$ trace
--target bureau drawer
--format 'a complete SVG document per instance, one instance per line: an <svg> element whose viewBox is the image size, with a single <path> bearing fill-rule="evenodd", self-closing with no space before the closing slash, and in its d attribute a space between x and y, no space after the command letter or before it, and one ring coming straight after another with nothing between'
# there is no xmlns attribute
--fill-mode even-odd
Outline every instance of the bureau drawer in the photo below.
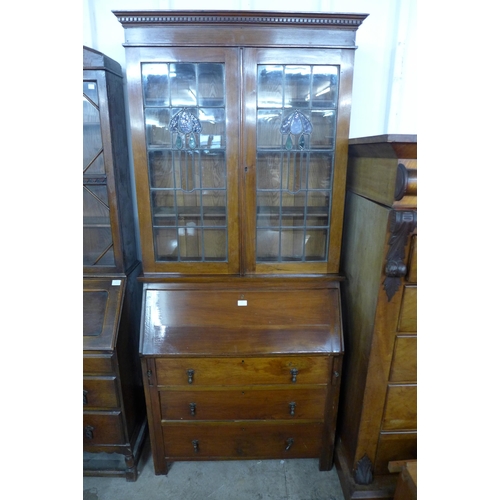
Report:
<svg viewBox="0 0 500 500"><path fill-rule="evenodd" d="M166 459L220 459L243 458L247 459L270 458L312 458L320 456L323 427L323 423L314 423L294 424L279 421L272 423L248 422L213 423L196 423L189 422L177 424L170 423L162 424L165 455Z"/></svg>
<svg viewBox="0 0 500 500"><path fill-rule="evenodd" d="M382 430L412 430L417 428L417 385L392 385L388 387L385 409L382 425Z"/></svg>
<svg viewBox="0 0 500 500"><path fill-rule="evenodd" d="M83 382L83 403L84 407L114 408L119 406L119 400L117 392L116 377L84 377Z"/></svg>
<svg viewBox="0 0 500 500"><path fill-rule="evenodd" d="M106 356L84 355L83 358L83 374L114 374L113 360L111 356Z"/></svg>
<svg viewBox="0 0 500 500"><path fill-rule="evenodd" d="M227 358L170 358L156 359L156 377L158 385L217 386L268 384L326 384L329 379L329 372L330 358L326 356L305 357Z"/></svg>
<svg viewBox="0 0 500 500"><path fill-rule="evenodd" d="M84 445L88 444L93 445L125 444L123 428L122 423L121 412L99 412L84 412L83 417L83 441Z"/></svg>
<svg viewBox="0 0 500 500"><path fill-rule="evenodd" d="M316 387L307 388L275 389L258 389L250 387L243 387L235 389L178 390L160 391L160 402L162 419L167 420L244 420L259 419L263 420L286 419L310 419L323 420L325 408L326 386Z"/></svg>

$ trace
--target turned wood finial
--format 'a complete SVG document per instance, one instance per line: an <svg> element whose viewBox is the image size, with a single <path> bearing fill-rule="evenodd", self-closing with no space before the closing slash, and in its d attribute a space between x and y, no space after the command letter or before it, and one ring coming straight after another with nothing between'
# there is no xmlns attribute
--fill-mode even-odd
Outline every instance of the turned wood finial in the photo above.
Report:
<svg viewBox="0 0 500 500"><path fill-rule="evenodd" d="M404 196L417 196L417 169L409 169L404 165L400 163L398 165L394 198L397 201L401 200Z"/></svg>

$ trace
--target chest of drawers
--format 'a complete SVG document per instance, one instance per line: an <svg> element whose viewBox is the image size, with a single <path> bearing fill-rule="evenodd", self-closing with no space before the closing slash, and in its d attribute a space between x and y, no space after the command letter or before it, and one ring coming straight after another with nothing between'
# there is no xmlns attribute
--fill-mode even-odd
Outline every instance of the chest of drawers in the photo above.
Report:
<svg viewBox="0 0 500 500"><path fill-rule="evenodd" d="M195 284L193 288L185 284L146 284L143 297L143 313L140 348L150 431L156 474L167 473L168 462L180 460L209 460L287 458L319 458L320 470L330 470L333 464L333 450L343 349L338 282L326 282L310 287L291 289L279 280L268 282L242 279L242 283Z"/></svg>
<svg viewBox="0 0 500 500"><path fill-rule="evenodd" d="M417 137L413 135L389 135L354 139L350 140L343 246L342 266L346 276L344 291L346 310L346 353L341 415L336 452L336 463L346 499L393 499L397 474L389 474L388 465L390 461L417 459Z"/></svg>

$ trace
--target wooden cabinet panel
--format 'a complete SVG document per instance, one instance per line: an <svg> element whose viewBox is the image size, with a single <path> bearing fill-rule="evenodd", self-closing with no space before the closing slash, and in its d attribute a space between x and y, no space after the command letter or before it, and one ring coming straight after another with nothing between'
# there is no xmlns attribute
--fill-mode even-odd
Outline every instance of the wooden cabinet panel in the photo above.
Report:
<svg viewBox="0 0 500 500"><path fill-rule="evenodd" d="M417 235L413 235L411 243L408 270L407 281L410 283L417 283Z"/></svg>
<svg viewBox="0 0 500 500"><path fill-rule="evenodd" d="M390 377L390 382L417 382L417 336L397 336L395 342L394 354L393 356Z"/></svg>
<svg viewBox="0 0 500 500"><path fill-rule="evenodd" d="M282 357L256 358L172 358L156 360L156 376L158 385L188 385L196 386L231 385L262 384L327 384L329 369L329 357L286 357ZM192 375L188 374L188 370L193 370Z"/></svg>
<svg viewBox="0 0 500 500"><path fill-rule="evenodd" d="M123 429L121 412L84 412L83 417L83 436L84 444L94 446L98 445L125 444L125 439Z"/></svg>
<svg viewBox="0 0 500 500"><path fill-rule="evenodd" d="M111 408L119 406L119 400L117 392L116 377L101 378L91 377L84 377L83 381L84 401L84 407L92 407Z"/></svg>
<svg viewBox="0 0 500 500"><path fill-rule="evenodd" d="M326 395L326 387L313 387L290 389L274 388L268 389L252 386L247 386L233 389L217 388L211 388L207 390L178 390L160 391L161 417L165 420L220 420L222 416L226 420L258 419L262 420L289 419L297 420L302 419L319 419L324 412Z"/></svg>
<svg viewBox="0 0 500 500"><path fill-rule="evenodd" d="M417 385L390 385L388 388L385 410L382 425L382 430L408 430L417 428Z"/></svg>
<svg viewBox="0 0 500 500"><path fill-rule="evenodd" d="M398 330L400 332L417 332L417 286L404 286L404 292L401 307L401 309Z"/></svg>
<svg viewBox="0 0 500 500"><path fill-rule="evenodd" d="M273 424L258 422L243 422L181 424L167 423L162 425L165 455L166 459L171 458L193 459L238 458L254 459L263 458L314 458L320 454L323 423L280 423Z"/></svg>

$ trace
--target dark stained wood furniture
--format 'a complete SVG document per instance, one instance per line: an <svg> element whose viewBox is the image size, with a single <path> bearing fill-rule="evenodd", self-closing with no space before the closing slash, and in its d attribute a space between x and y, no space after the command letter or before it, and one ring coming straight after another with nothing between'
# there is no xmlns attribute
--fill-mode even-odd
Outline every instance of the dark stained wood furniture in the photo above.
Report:
<svg viewBox="0 0 500 500"><path fill-rule="evenodd" d="M393 498L397 476L388 472L388 461L415 459L417 451L417 138L413 135L384 135L350 140L343 246L342 268L347 280L343 283L346 355L344 365L338 437L335 459L346 499Z"/></svg>
<svg viewBox="0 0 500 500"><path fill-rule="evenodd" d="M124 105L123 79L120 65L106 56L85 46L83 52L83 463L84 475L122 476L131 482L137 479L137 464L147 432L147 421L138 353L141 289L137 277L142 271L137 255L133 216Z"/></svg>
<svg viewBox="0 0 500 500"><path fill-rule="evenodd" d="M339 273L355 34L366 15L222 11L114 11L124 29L130 114L144 277L140 350L151 440L156 474L166 473L169 461L186 460L318 457L322 471L332 468L343 347L339 284L342 278Z"/></svg>

